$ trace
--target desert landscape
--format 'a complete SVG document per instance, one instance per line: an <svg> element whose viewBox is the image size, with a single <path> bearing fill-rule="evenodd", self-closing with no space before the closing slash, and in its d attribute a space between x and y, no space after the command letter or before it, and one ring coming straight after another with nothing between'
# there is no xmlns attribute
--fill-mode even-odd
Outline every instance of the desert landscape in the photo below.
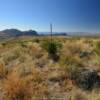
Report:
<svg viewBox="0 0 100 100"><path fill-rule="evenodd" d="M0 0L0 100L100 100L100 0Z"/></svg>
<svg viewBox="0 0 100 100"><path fill-rule="evenodd" d="M0 43L0 100L91 100L99 100L100 98L100 75L99 77L100 69L100 38L78 37L69 37L71 38L63 37L53 37L51 42L51 38L49 36L45 37L22 37L24 36L9 40L8 41L4 41Z"/></svg>

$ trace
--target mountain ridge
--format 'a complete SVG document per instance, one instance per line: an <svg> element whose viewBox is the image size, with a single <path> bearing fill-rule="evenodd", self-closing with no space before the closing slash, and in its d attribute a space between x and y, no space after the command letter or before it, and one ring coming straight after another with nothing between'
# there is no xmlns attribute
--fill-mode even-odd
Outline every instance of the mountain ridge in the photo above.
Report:
<svg viewBox="0 0 100 100"><path fill-rule="evenodd" d="M16 36L28 35L32 35L35 36L33 35L37 36L39 34L34 30L23 31L16 29L6 29L2 31L0 31L0 34L3 34L11 36L11 37Z"/></svg>

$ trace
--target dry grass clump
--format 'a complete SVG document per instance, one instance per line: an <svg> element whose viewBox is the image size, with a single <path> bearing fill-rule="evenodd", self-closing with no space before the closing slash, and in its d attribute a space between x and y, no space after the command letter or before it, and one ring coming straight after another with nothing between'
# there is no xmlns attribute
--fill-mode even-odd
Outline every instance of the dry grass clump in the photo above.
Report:
<svg viewBox="0 0 100 100"><path fill-rule="evenodd" d="M18 45L18 48L16 45L16 48L14 48L5 52L6 53L2 53L2 57L6 65L7 65L18 58L23 54L22 51L23 53L22 49L22 47L21 49Z"/></svg>
<svg viewBox="0 0 100 100"><path fill-rule="evenodd" d="M60 54L60 63L64 66L68 65L77 66L77 67L80 66L80 67L82 66L85 67L83 66L87 67L92 65L90 65L91 63L89 62L93 61L93 58L95 58L94 49L92 45L91 46L91 41L87 41L89 40L83 38L81 41L81 39L79 40L67 40L66 43L63 44L63 47Z"/></svg>
<svg viewBox="0 0 100 100"><path fill-rule="evenodd" d="M67 66L65 65L69 66L73 65L79 67L83 67L84 65L84 64L80 58L76 56L71 57L73 56L61 56L60 60L60 64L64 66Z"/></svg>
<svg viewBox="0 0 100 100"><path fill-rule="evenodd" d="M69 56L75 55L79 53L81 50L81 46L83 45L78 44L80 43L74 42L76 43L70 42L67 41L63 46L62 53L64 53L64 55Z"/></svg>
<svg viewBox="0 0 100 100"><path fill-rule="evenodd" d="M49 96L49 92L48 88L46 84L34 84L32 87L33 91L32 100L48 100Z"/></svg>
<svg viewBox="0 0 100 100"><path fill-rule="evenodd" d="M5 67L4 63L0 63L0 78L6 78L7 72L6 68Z"/></svg>
<svg viewBox="0 0 100 100"><path fill-rule="evenodd" d="M81 40L72 42L70 40L68 41L63 45L62 54L68 56L74 56L72 55L76 56L74 55L79 56L81 52L90 52L94 49L93 48L89 43L85 43L82 41Z"/></svg>
<svg viewBox="0 0 100 100"><path fill-rule="evenodd" d="M85 67L84 64L80 58L76 56L74 57L72 57L68 56L70 57L62 56L60 59L60 65L63 66L66 71L66 73L67 73L69 78L72 79L76 79L79 73L80 69L84 68Z"/></svg>
<svg viewBox="0 0 100 100"><path fill-rule="evenodd" d="M32 68L28 66L22 65L17 65L16 67L15 65L12 71L14 73L15 73L21 77L26 77L28 75L32 74Z"/></svg>
<svg viewBox="0 0 100 100"><path fill-rule="evenodd" d="M38 45L40 44L34 43L28 46L28 52L30 55L30 57L31 55L33 59L36 59L37 57L37 59L42 57L43 56L43 52L41 47Z"/></svg>
<svg viewBox="0 0 100 100"><path fill-rule="evenodd" d="M39 68L42 68L48 66L50 61L48 59L48 55L46 53L44 56L38 59L35 59L34 61L34 65Z"/></svg>
<svg viewBox="0 0 100 100"><path fill-rule="evenodd" d="M43 76L38 71L34 69L32 74L28 75L24 77L20 77L18 73L19 72L13 72L6 77L8 78L4 80L3 85L3 90L5 93L4 100L36 100L36 98L38 98L37 100L41 100L43 97L48 95L48 90L47 85L46 85L41 81L43 81L41 77Z"/></svg>
<svg viewBox="0 0 100 100"><path fill-rule="evenodd" d="M88 99L89 100L100 100L100 90L98 89L94 89L92 92L87 95Z"/></svg>
<svg viewBox="0 0 100 100"><path fill-rule="evenodd" d="M83 94L79 92L78 94L77 92L74 98L74 100L88 100Z"/></svg>
<svg viewBox="0 0 100 100"><path fill-rule="evenodd" d="M9 62L13 61L13 60L17 59L17 56L16 55L11 53L12 54L9 54L4 57L4 61L6 65L10 63Z"/></svg>
<svg viewBox="0 0 100 100"><path fill-rule="evenodd" d="M67 96L67 93L71 94L71 99L69 100L98 100L100 99L99 92L97 93L94 92L88 93L85 91L79 90L79 89L76 84L74 79L78 77L81 69L84 68L97 69L99 73L100 71L100 67L99 69L100 63L99 64L100 57L99 59L100 45L99 40L90 38L70 38L58 37L54 37L55 40L52 44L50 41L50 37L44 37L25 39L23 36L23 40L21 40L22 38L18 40L12 40L12 42L9 42L1 46L0 47L0 60L3 60L0 64L0 79L2 79L2 81L0 81L0 94L5 92L4 99L5 100L46 100L53 99L49 96L61 97L65 97L61 94L66 93ZM55 60L55 57L57 57L60 59ZM41 45L42 43L44 46L43 48ZM53 57L52 59L50 58ZM2 87L2 92L1 90Z"/></svg>
<svg viewBox="0 0 100 100"><path fill-rule="evenodd" d="M29 100L30 97L31 99L31 90L28 84L26 84L25 80L24 80L18 76L14 74L12 74L8 76L7 79L4 80L3 86L5 94L4 100Z"/></svg>
<svg viewBox="0 0 100 100"><path fill-rule="evenodd" d="M26 76L25 79L26 80L30 80L28 81L32 80L30 81L34 83L38 83L38 84L43 82L44 78L42 73L38 70L34 68L33 69L31 74Z"/></svg>
<svg viewBox="0 0 100 100"><path fill-rule="evenodd" d="M28 81L29 82L33 82L34 84L34 82L38 83L42 83L44 77L43 76L43 75L40 70L37 69L33 66L29 66L25 65L27 66L23 65L24 66L19 65L19 66L14 67L12 71L12 73L13 73L22 78Z"/></svg>
<svg viewBox="0 0 100 100"><path fill-rule="evenodd" d="M71 88L73 89L69 92L70 94L71 99L69 100L100 100L100 90L94 89L94 90L90 92L91 91L84 91L78 88L74 87L75 88Z"/></svg>

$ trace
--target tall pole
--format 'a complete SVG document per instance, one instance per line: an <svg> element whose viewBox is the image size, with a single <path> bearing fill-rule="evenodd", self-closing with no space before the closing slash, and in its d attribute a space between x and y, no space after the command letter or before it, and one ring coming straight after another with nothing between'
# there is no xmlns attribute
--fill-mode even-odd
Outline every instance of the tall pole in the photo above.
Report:
<svg viewBox="0 0 100 100"><path fill-rule="evenodd" d="M50 29L51 37L51 43L52 41L52 22L50 25Z"/></svg>

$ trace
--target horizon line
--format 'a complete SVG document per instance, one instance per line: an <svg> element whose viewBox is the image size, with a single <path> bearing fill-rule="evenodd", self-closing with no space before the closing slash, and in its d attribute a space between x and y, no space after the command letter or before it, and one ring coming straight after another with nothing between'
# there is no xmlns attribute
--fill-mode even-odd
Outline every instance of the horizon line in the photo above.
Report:
<svg viewBox="0 0 100 100"><path fill-rule="evenodd" d="M4 29L0 29L0 31L8 30L13 29L15 29L21 31L27 31L31 30L41 33L48 33L46 32L50 33L50 31L43 31L32 29L33 28L25 29L13 28L6 28ZM100 33L100 32L92 31L53 31L53 33Z"/></svg>

